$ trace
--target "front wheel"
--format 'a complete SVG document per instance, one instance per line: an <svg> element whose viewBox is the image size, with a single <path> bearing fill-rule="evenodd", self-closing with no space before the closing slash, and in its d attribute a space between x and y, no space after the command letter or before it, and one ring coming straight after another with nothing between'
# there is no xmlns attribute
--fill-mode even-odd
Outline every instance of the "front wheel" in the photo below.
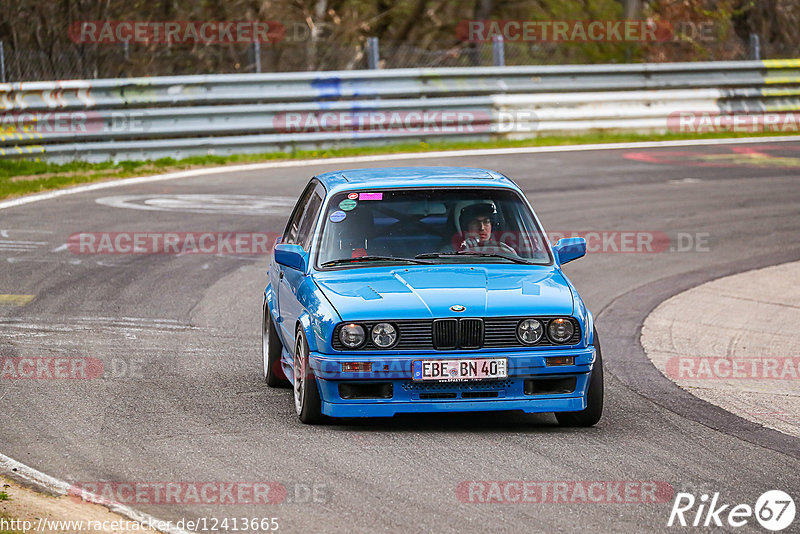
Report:
<svg viewBox="0 0 800 534"><path fill-rule="evenodd" d="M301 329L298 329L295 346L294 357L294 395L296 411L300 421L306 424L319 424L324 422L325 418L321 410L321 400L315 375L309 365L309 348Z"/></svg>
<svg viewBox="0 0 800 534"><path fill-rule="evenodd" d="M601 418L603 410L604 395L603 374L603 367L600 343L596 330L593 331L593 345L596 350L596 359L591 373L587 395L587 405L586 409L576 412L559 412L555 413L558 423L563 426L580 427L587 427L595 425Z"/></svg>
<svg viewBox="0 0 800 534"><path fill-rule="evenodd" d="M264 305L262 319L262 354L264 365L264 375L267 385L274 388L281 387L287 387L290 385L282 369L281 364L282 344L271 317L267 303L265 301Z"/></svg>

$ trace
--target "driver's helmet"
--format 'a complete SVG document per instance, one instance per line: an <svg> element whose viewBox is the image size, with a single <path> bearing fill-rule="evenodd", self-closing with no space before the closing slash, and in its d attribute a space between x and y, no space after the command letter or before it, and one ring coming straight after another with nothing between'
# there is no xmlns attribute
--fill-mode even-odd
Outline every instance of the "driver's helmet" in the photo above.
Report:
<svg viewBox="0 0 800 534"><path fill-rule="evenodd" d="M478 217L488 217L491 221L493 230L496 230L497 224L497 210L495 204L490 201L482 201L467 205L461 209L458 218L459 230L463 235L468 231L469 223L474 219Z"/></svg>

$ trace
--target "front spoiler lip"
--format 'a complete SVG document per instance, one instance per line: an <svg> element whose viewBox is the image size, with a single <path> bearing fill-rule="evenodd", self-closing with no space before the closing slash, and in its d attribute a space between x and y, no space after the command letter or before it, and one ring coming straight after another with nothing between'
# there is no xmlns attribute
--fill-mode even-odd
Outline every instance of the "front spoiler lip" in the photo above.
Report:
<svg viewBox="0 0 800 534"><path fill-rule="evenodd" d="M394 402L372 403L366 402L352 403L340 403L322 402L322 412L326 415L333 417L391 417L399 413L433 413L458 412L498 411L521 410L528 413L572 412L584 410L586 406L585 395L574 395L560 398L537 398L494 400L460 401L432 401Z"/></svg>
<svg viewBox="0 0 800 534"><path fill-rule="evenodd" d="M579 374L590 372L595 359L595 348L591 346L579 349L562 349L534 351L458 352L417 353L405 355L388 355L384 357L354 355L334 356L312 352L309 356L311 367L318 378L329 380L412 380L411 369L413 360L430 359L508 358L509 367L509 378L534 375ZM342 373L341 362L373 362L372 372ZM547 366L544 358L557 356L575 356L575 364L571 366Z"/></svg>

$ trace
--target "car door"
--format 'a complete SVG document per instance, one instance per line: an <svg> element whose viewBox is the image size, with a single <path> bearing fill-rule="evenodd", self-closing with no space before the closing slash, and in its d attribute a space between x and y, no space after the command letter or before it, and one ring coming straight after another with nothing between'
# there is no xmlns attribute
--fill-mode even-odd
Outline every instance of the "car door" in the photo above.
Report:
<svg viewBox="0 0 800 534"><path fill-rule="evenodd" d="M302 217L315 188L315 183L309 183L304 190L292 211L284 231L278 243L291 243L295 241ZM285 267L276 262L274 256L270 265L269 276L270 283L273 290L273 294L275 310L278 315L278 323L282 323L282 318L280 310L280 301L281 287L285 273Z"/></svg>
<svg viewBox="0 0 800 534"><path fill-rule="evenodd" d="M308 187L298 205L298 210L292 217L281 242L301 245L308 253L311 244L324 193L320 190L322 186L314 180ZM297 299L297 290L304 280L306 274L295 269L279 265L278 306L285 340L293 339L295 324L302 311L302 307Z"/></svg>

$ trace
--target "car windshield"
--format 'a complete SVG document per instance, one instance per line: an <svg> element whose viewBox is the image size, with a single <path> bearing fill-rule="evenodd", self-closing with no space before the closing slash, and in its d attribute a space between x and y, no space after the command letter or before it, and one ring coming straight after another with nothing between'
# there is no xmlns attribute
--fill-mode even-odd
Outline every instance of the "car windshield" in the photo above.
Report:
<svg viewBox="0 0 800 534"><path fill-rule="evenodd" d="M549 250L529 208L516 192L505 189L485 189L437 188L343 192L333 196L325 213L317 258L317 268L336 268L385 263L508 263L549 264L551 260Z"/></svg>

